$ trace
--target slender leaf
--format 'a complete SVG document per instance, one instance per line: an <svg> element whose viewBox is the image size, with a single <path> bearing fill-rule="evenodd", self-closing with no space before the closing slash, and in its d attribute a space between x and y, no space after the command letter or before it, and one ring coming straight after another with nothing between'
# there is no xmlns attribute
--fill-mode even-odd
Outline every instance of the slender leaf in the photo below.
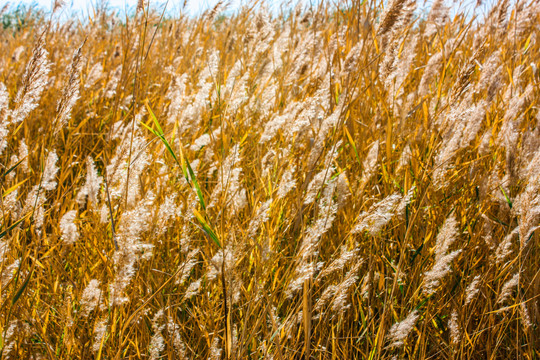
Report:
<svg viewBox="0 0 540 360"><path fill-rule="evenodd" d="M15 164L5 172L1 175L0 176L0 180L2 180L10 173L18 167L24 160L25 159L22 159Z"/></svg>
<svg viewBox="0 0 540 360"><path fill-rule="evenodd" d="M0 233L0 239L4 237L4 236L18 225L27 218L30 214L27 214L27 215L17 221L5 230Z"/></svg>
<svg viewBox="0 0 540 360"><path fill-rule="evenodd" d="M28 179L27 177L26 179L16 184L5 191L2 196L4 198L19 187L21 185L25 183Z"/></svg>
<svg viewBox="0 0 540 360"><path fill-rule="evenodd" d="M201 207L205 210L206 208L205 203L202 192L198 183L196 179L195 175L189 162L187 159L185 159L187 167L189 174L197 193Z"/></svg>
<svg viewBox="0 0 540 360"><path fill-rule="evenodd" d="M217 244L219 248L222 248L221 244L217 236L204 219L200 213L195 210L193 210L194 213L197 219L203 228L204 232Z"/></svg>
<svg viewBox="0 0 540 360"><path fill-rule="evenodd" d="M166 147L168 151L177 163L179 163L178 159L171 146L164 136L164 133L155 115L148 104L146 104L146 106L149 112L154 123L158 130L157 131L151 128L147 125L141 122L144 126L157 136L159 137L162 142Z"/></svg>
<svg viewBox="0 0 540 360"><path fill-rule="evenodd" d="M21 296L26 288L34 272L34 270L32 270L30 274L27 277L17 292L12 300L12 304L15 304Z"/></svg>
<svg viewBox="0 0 540 360"><path fill-rule="evenodd" d="M361 163L359 155L357 149L357 148L354 141L351 136L347 128L345 127L344 126L345 133L355 153L356 158L359 165L362 166L362 161Z"/></svg>
<svg viewBox="0 0 540 360"><path fill-rule="evenodd" d="M511 209L513 205L513 203L512 202L507 195L502 187L503 186L499 186L508 204Z"/></svg>

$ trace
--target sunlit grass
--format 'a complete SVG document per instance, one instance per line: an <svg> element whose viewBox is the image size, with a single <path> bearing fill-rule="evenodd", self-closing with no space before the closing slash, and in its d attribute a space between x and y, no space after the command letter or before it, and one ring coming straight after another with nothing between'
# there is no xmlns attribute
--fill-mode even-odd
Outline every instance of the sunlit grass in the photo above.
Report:
<svg viewBox="0 0 540 360"><path fill-rule="evenodd" d="M223 16L219 6L196 18L167 18L143 5L133 17L122 18L100 11L87 22L56 22L56 13L44 16L5 9L0 58L0 180L2 188L0 348L2 358L107 359L135 358L208 359L447 359L538 358L540 307L539 245L540 195L538 31L540 9L536 3L496 3L488 14L476 17L449 9L445 1L435 1L427 17L420 17L413 2L396 0L386 5L368 1L295 8L281 15L272 15L262 6Z"/></svg>

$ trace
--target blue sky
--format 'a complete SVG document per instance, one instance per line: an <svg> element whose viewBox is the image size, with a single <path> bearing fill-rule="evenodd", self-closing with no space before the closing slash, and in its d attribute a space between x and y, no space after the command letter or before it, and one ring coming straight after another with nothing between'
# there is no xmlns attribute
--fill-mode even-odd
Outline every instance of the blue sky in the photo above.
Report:
<svg viewBox="0 0 540 360"><path fill-rule="evenodd" d="M203 11L214 6L220 0L187 0L184 12L185 12L193 16L199 14ZM97 0L66 0L67 8L72 10L80 14L86 14L93 8L93 4L96 4ZM8 0L12 6L16 6L17 4L36 5L49 12L53 0ZM110 7L120 10L128 9L132 9L137 5L137 0L107 0ZM182 7L184 0L170 0L166 8L170 11L179 11ZM249 0L231 0L230 3L229 9L234 10L239 8L243 5L252 2ZM166 0L150 0L150 3L155 7L159 7L165 4ZM266 3L276 6L285 1L267 1Z"/></svg>
<svg viewBox="0 0 540 360"><path fill-rule="evenodd" d="M167 7L168 11L173 14L178 13L182 8L182 4L186 1L186 6L182 12L194 16L199 14L205 10L214 6L219 0L169 0ZM68 5L65 14L69 14L70 10L80 15L85 16L92 12L93 4L101 0L65 0ZM49 12L53 0L7 0L12 6L16 6L17 4L36 5ZM137 5L137 0L104 0L108 2L110 7L121 11L133 9ZM275 11L279 11L280 4L295 4L299 1L306 3L317 3L322 0L266 0L265 3ZM470 17L477 0L463 0L459 10L465 10ZM246 4L252 3L254 0L230 0L228 9L233 11ZM488 8L492 6L497 0L483 0L483 6L475 10L477 14L487 13ZM418 5L420 9L427 11L432 0L423 1L419 0ZM166 0L149 0L152 5L159 8L165 4ZM455 2L448 0L449 6ZM339 0L331 1L333 4ZM453 8L454 12L459 9Z"/></svg>

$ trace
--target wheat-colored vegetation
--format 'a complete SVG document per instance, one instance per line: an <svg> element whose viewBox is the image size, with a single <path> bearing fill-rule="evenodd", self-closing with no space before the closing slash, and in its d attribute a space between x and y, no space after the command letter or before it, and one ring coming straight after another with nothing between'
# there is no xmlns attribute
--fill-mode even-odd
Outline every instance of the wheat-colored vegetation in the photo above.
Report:
<svg viewBox="0 0 540 360"><path fill-rule="evenodd" d="M539 36L540 6L536 1L499 2L490 7L468 7L437 0L423 13L410 0L354 1L270 13L263 4L224 15L221 5L195 18L161 13L142 3L132 15L119 18L102 9L86 20L57 21L63 4L48 14L3 8L0 58L1 304L0 313L1 357L15 359L499 359L539 359L540 309L540 185Z"/></svg>

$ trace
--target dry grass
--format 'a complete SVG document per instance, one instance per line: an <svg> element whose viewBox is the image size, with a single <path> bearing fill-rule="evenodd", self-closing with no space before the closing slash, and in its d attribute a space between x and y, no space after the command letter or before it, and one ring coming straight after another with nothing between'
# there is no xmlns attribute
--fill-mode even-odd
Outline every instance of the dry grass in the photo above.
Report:
<svg viewBox="0 0 540 360"><path fill-rule="evenodd" d="M316 8L299 8L272 18L262 9L244 9L231 16L220 16L221 7L194 18L166 19L145 7L132 17L119 19L100 11L87 22L55 23L56 15L27 19L0 32L0 114L2 203L0 344L3 358L100 359L142 358L239 359L454 359L539 358L540 288L539 218L540 212L539 44L540 7L534 2L498 2L487 14L476 8L475 16L447 9L445 1L435 1L428 16L420 16L410 1L393 0L385 10L376 1L353 1L337 9L325 3Z"/></svg>

